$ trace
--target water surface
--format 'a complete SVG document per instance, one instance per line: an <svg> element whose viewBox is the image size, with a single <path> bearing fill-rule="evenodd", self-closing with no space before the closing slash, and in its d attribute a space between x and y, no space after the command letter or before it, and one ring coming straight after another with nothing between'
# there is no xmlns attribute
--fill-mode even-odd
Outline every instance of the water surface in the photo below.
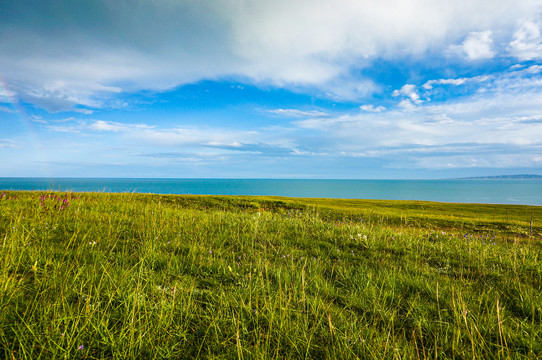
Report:
<svg viewBox="0 0 542 360"><path fill-rule="evenodd" d="M255 195L267 195L297 197L343 198L405 200L423 200L445 202L542 205L542 180L536 180L297 180L255 179L142 179L70 178L0 178L0 190L54 190L80 192L127 192L169 194Z"/></svg>

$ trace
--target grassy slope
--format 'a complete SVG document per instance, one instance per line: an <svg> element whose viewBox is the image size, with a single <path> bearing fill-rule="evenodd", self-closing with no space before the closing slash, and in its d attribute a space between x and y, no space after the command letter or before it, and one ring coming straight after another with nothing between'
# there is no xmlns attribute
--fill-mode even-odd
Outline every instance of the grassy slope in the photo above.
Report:
<svg viewBox="0 0 542 360"><path fill-rule="evenodd" d="M127 194L79 194L8 192L0 202L0 357L11 358L303 358L538 358L542 356L542 294L541 233L542 207L451 204L424 202L200 196L170 196Z"/></svg>

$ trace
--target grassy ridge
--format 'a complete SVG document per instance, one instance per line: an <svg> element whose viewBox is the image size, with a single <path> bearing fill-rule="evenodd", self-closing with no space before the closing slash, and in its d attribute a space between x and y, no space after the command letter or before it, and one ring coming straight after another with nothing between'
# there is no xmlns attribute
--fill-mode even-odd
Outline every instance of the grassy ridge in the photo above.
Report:
<svg viewBox="0 0 542 360"><path fill-rule="evenodd" d="M424 358L516 358L535 359L542 356L542 320L541 207L452 204L423 202L277 198L271 197L171 196L131 194L72 194L45 192L7 192L0 200L0 356L8 359L71 358L361 358L419 359Z"/></svg>

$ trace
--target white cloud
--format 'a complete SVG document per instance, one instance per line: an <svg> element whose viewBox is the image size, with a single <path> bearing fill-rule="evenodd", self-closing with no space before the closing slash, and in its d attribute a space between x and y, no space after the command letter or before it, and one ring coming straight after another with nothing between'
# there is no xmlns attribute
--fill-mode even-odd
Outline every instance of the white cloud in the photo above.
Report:
<svg viewBox="0 0 542 360"><path fill-rule="evenodd" d="M65 76L56 71L57 75L53 72L41 74L39 78L30 79L25 76L12 86L17 96L51 111L57 111L71 109L76 105L80 105L90 107L101 107L105 104L105 99L122 91L120 87L106 86L98 83L99 79L91 78L85 78L89 75L84 72L78 75L72 75L62 80L58 79ZM28 69L28 72L36 74L39 70ZM58 65L62 69L62 63Z"/></svg>
<svg viewBox="0 0 542 360"><path fill-rule="evenodd" d="M420 97L415 85L411 84L406 84L399 90L394 90L393 94L391 95L395 97L403 95L404 96L408 97L411 101L415 102L419 100Z"/></svg>
<svg viewBox="0 0 542 360"><path fill-rule="evenodd" d="M448 164L452 167L533 167L540 166L540 153L542 149L542 82L531 76L528 69L510 72L499 77L495 76L484 80L488 82L486 91L477 93L445 103L420 103L416 107L409 96L413 88L409 87L397 91L396 95L405 97L397 108L381 113L364 113L296 121L296 126L321 136L314 140L314 147L308 150L326 152L333 155L372 157L393 163L396 168L441 168L442 164Z"/></svg>
<svg viewBox="0 0 542 360"><path fill-rule="evenodd" d="M424 102L420 98L420 96L415 85L411 84L406 84L399 90L394 90L392 94L393 97L404 97L398 104L399 107L409 111L416 111L416 106Z"/></svg>
<svg viewBox="0 0 542 360"><path fill-rule="evenodd" d="M132 131L126 136L142 144L150 145L154 147L171 147L175 148L182 147L195 147L197 148L206 147L234 149L242 148L241 144L254 144L259 141L260 136L258 131L237 131L220 128L200 127L192 127L188 128L151 129Z"/></svg>
<svg viewBox="0 0 542 360"><path fill-rule="evenodd" d="M31 115L31 121L36 123L47 124L48 124L48 121L44 120L41 116L37 115L33 115L32 117Z"/></svg>
<svg viewBox="0 0 542 360"><path fill-rule="evenodd" d="M154 127L144 124L134 124L114 122L113 121L95 120L91 122L72 117L63 119L51 120L49 121L58 124L65 124L63 125L52 125L46 126L47 129L58 132L71 133L81 133L90 134L90 132L107 133L126 133L151 129ZM34 120L35 121L47 124L47 122L40 119Z"/></svg>
<svg viewBox="0 0 542 360"><path fill-rule="evenodd" d="M78 120L76 124L53 126L46 127L52 131L79 134L84 134L88 137L94 135L90 132L103 133L107 133L116 138L119 143L130 143L130 146L149 146L162 148L194 146L199 147L221 147L238 148L245 144L251 144L265 140L257 131L236 131L223 128L213 127L160 128L145 124L135 124L96 120L90 123L84 121ZM273 141L275 145L281 142Z"/></svg>
<svg viewBox="0 0 542 360"><path fill-rule="evenodd" d="M535 74L535 73L539 73L542 72L542 66L540 65L533 65L527 68L527 72Z"/></svg>
<svg viewBox="0 0 542 360"><path fill-rule="evenodd" d="M91 115L94 114L95 111L90 109L78 108L77 108L72 111L80 113L87 115Z"/></svg>
<svg viewBox="0 0 542 360"><path fill-rule="evenodd" d="M492 78L489 76L476 76L474 77L468 78L446 79L430 80L426 82L426 83L422 85L423 89L428 90L432 90L435 85L450 85L457 86L464 85L470 83L481 83L489 80Z"/></svg>
<svg viewBox="0 0 542 360"><path fill-rule="evenodd" d="M360 108L362 111L369 112L381 112L386 110L386 108L382 106L379 106L375 107L374 105L370 104L368 105L361 105Z"/></svg>
<svg viewBox="0 0 542 360"><path fill-rule="evenodd" d="M439 85L461 85L465 83L467 79L463 78L458 78L460 79L448 79L430 80L426 82L423 86L424 89L428 90L432 89L434 85L438 84Z"/></svg>
<svg viewBox="0 0 542 360"><path fill-rule="evenodd" d="M316 117L329 116L329 114L325 112L316 110L309 110L289 109L271 109L273 110L268 110L267 112L278 115L289 117Z"/></svg>
<svg viewBox="0 0 542 360"><path fill-rule="evenodd" d="M405 100L401 100L398 104L398 108L399 107L405 110L411 111L415 111L416 109L416 105L412 101L408 99L403 99Z"/></svg>
<svg viewBox="0 0 542 360"><path fill-rule="evenodd" d="M125 131L128 127L124 124L114 122L110 122L99 120L97 120L88 126L88 129L98 131L113 131L111 132Z"/></svg>
<svg viewBox="0 0 542 360"><path fill-rule="evenodd" d="M521 26L514 34L514 40L509 43L509 51L512 56L514 56L520 60L525 60L542 59L542 37L539 24L530 21L526 21Z"/></svg>
<svg viewBox="0 0 542 360"><path fill-rule="evenodd" d="M6 103L10 103L15 95L15 93L14 92L7 89L2 86L3 84L0 83L0 102Z"/></svg>
<svg viewBox="0 0 542 360"><path fill-rule="evenodd" d="M481 155L454 155L442 156L420 157L414 161L416 167L428 169L440 169L449 168L453 169L476 168L513 168L527 168L540 166L540 158L533 154L493 154L489 153Z"/></svg>
<svg viewBox="0 0 542 360"><path fill-rule="evenodd" d="M80 119L73 117L69 117L65 118L52 120L53 122L58 123L64 123L77 121Z"/></svg>
<svg viewBox="0 0 542 360"><path fill-rule="evenodd" d="M364 98L381 90L379 86L369 79L350 79L344 76L332 80L325 84L325 89L329 98L341 101L347 100L348 101L355 101Z"/></svg>
<svg viewBox="0 0 542 360"><path fill-rule="evenodd" d="M0 139L0 148L11 148L15 147L15 142L11 140L5 139Z"/></svg>
<svg viewBox="0 0 542 360"><path fill-rule="evenodd" d="M414 0L348 1L318 0L232 1L137 1L129 5L124 1L105 0L95 7L66 0L53 7L36 6L30 1L8 1L3 9L5 16L0 23L0 66L6 81L17 95L28 101L54 111L69 109L77 105L93 108L103 107L118 92L144 89L163 90L205 79L239 78L247 82L292 88L309 87L321 94L329 93L339 99L356 100L380 89L369 80L357 82L350 69L367 67L374 58L389 60L440 52L464 38L463 49L472 60L493 56L491 32L486 29L501 29L505 33L511 33L517 19L528 18L540 11L540 0L475 0L467 2ZM510 47L521 58L537 56L536 32L527 28L517 32L517 38ZM55 12L63 8L63 17Z"/></svg>
<svg viewBox="0 0 542 360"><path fill-rule="evenodd" d="M82 132L80 128L79 127L71 126L53 125L50 125L46 126L47 129L55 132L64 133L69 133L78 134Z"/></svg>
<svg viewBox="0 0 542 360"><path fill-rule="evenodd" d="M463 50L467 56L471 60L488 59L495 56L495 52L491 48L493 41L492 36L493 34L491 30L480 32L471 32L464 41L462 45Z"/></svg>

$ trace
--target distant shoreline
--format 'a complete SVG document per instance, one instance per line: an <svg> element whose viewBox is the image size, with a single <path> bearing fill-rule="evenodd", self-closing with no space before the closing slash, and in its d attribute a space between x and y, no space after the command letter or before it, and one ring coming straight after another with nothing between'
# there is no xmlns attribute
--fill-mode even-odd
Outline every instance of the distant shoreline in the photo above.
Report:
<svg viewBox="0 0 542 360"><path fill-rule="evenodd" d="M519 175L503 175L495 176L477 177L455 178L449 180L542 180L542 175L528 174L521 174Z"/></svg>

